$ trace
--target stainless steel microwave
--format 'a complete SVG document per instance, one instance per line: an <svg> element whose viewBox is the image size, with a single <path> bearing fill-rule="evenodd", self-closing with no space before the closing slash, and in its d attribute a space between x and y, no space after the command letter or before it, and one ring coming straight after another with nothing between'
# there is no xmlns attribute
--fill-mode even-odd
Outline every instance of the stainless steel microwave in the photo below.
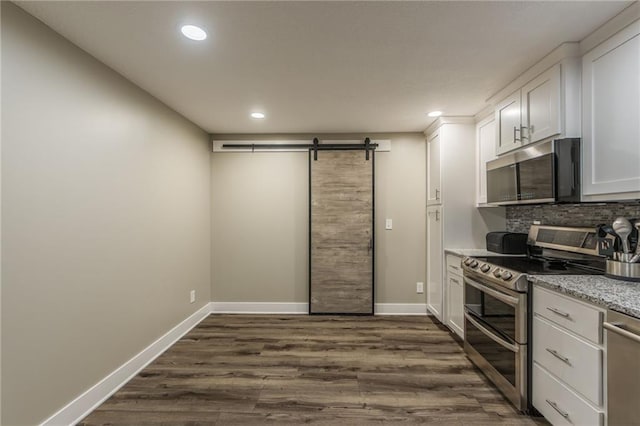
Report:
<svg viewBox="0 0 640 426"><path fill-rule="evenodd" d="M517 204L554 203L573 203L580 202L580 138L567 138L554 140L522 149L494 160L487 162L487 203L502 205Z"/></svg>

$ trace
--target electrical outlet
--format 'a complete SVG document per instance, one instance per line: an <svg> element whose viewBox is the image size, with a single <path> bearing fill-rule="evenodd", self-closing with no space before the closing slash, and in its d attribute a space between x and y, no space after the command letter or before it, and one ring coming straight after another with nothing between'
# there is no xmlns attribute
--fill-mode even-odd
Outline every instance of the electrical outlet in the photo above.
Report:
<svg viewBox="0 0 640 426"><path fill-rule="evenodd" d="M196 300L196 292L195 290L191 290L190 293L190 303L194 303Z"/></svg>
<svg viewBox="0 0 640 426"><path fill-rule="evenodd" d="M420 294L424 293L424 283L422 282L417 282L416 291L419 295Z"/></svg>
<svg viewBox="0 0 640 426"><path fill-rule="evenodd" d="M385 225L385 229L387 230L391 230L392 228L392 219L386 219Z"/></svg>

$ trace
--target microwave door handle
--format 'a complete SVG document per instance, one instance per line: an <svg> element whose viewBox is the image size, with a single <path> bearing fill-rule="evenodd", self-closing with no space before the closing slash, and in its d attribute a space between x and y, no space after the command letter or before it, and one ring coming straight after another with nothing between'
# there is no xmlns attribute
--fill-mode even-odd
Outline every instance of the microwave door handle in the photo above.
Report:
<svg viewBox="0 0 640 426"><path fill-rule="evenodd" d="M466 277L464 277L464 282L482 292L487 294L504 303L510 306L515 307L517 306L519 301L517 298L507 295L496 290L492 289Z"/></svg>
<svg viewBox="0 0 640 426"><path fill-rule="evenodd" d="M484 334L495 342L499 344L505 348L515 353L518 353L520 349L518 345L510 343L501 338L482 325L476 320L468 313L465 313L465 318L473 325L477 328Z"/></svg>

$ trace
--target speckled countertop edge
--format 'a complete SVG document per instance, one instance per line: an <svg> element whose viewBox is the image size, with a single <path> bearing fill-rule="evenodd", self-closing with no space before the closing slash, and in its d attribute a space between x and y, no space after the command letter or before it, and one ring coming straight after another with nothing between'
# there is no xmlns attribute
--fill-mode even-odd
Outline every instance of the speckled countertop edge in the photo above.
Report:
<svg viewBox="0 0 640 426"><path fill-rule="evenodd" d="M631 282L613 279L598 275L552 275L536 276L529 276L530 281L543 287L563 293L637 318L640 318L640 283L636 282Z"/></svg>

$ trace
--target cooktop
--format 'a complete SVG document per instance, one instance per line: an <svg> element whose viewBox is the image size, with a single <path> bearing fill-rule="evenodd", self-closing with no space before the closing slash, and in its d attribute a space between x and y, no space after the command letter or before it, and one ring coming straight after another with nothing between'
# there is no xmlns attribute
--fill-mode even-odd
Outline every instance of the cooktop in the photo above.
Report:
<svg viewBox="0 0 640 426"><path fill-rule="evenodd" d="M481 263L485 262L499 267L506 268L522 273L530 275L604 275L604 262L602 265L592 262L584 262L552 258L526 257L484 256L486 257L473 257Z"/></svg>

